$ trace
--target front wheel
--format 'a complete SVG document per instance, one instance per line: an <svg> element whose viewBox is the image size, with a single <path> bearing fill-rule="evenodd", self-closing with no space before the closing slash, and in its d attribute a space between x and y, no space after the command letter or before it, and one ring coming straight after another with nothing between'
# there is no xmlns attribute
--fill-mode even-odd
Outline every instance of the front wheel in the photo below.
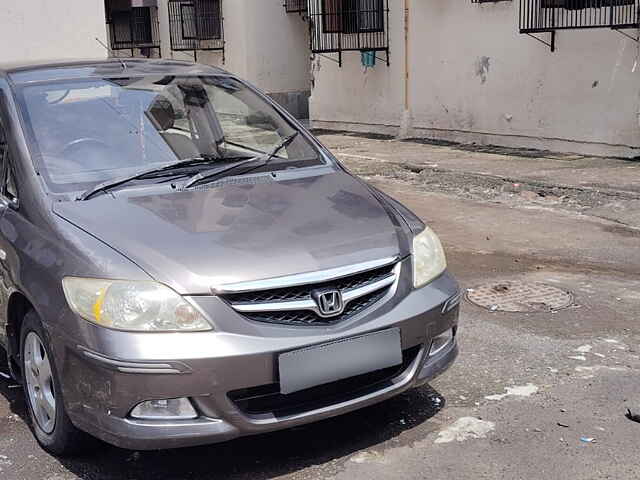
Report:
<svg viewBox="0 0 640 480"><path fill-rule="evenodd" d="M37 440L42 447L49 452L56 455L70 455L84 450L93 442L88 442L88 435L80 431L72 424L67 415L62 399L62 393L55 366L42 324L35 311L29 311L25 317L21 331L21 364L23 375L23 384L26 402L31 422L31 428Z"/></svg>

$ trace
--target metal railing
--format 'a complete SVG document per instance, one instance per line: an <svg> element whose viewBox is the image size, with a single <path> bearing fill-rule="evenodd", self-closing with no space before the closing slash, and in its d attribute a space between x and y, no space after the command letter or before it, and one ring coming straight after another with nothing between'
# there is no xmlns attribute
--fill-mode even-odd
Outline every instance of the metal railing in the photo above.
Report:
<svg viewBox="0 0 640 480"><path fill-rule="evenodd" d="M284 5L286 13L306 13L308 10L308 0L286 0Z"/></svg>
<svg viewBox="0 0 640 480"><path fill-rule="evenodd" d="M169 0L168 5L170 38L172 51L194 51L194 56L196 51L224 50L224 39L222 9L222 0Z"/></svg>
<svg viewBox="0 0 640 480"><path fill-rule="evenodd" d="M604 28L622 29L627 28L638 28L640 19L640 0L520 0L520 15L519 24L521 33L531 33L552 32L565 29Z"/></svg>
<svg viewBox="0 0 640 480"><path fill-rule="evenodd" d="M160 37L157 7L132 7L130 2L116 2L112 0L105 0L106 23L109 31L110 50L119 54L123 51L129 51L130 56L153 57L160 57Z"/></svg>
<svg viewBox="0 0 640 480"><path fill-rule="evenodd" d="M389 11L388 0L309 0L308 13L310 24L310 40L312 53L338 53L338 63L342 63L342 52L347 51L376 52L386 52L387 65L389 61Z"/></svg>

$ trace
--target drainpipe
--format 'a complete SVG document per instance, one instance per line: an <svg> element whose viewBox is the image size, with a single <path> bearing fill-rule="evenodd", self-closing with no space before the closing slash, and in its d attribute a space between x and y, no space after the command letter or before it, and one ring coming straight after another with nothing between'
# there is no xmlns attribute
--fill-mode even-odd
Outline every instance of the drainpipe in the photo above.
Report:
<svg viewBox="0 0 640 480"><path fill-rule="evenodd" d="M638 37L637 48L636 57L633 68L632 72L635 73L638 67L638 63L640 60L640 10L638 13L638 20L637 39ZM637 113L638 127L640 127L640 92L639 90L638 98L639 102L638 103L638 111Z"/></svg>
<svg viewBox="0 0 640 480"><path fill-rule="evenodd" d="M404 74L404 108L402 116L398 138L410 138L412 135L412 118L410 100L410 0L404 0Z"/></svg>

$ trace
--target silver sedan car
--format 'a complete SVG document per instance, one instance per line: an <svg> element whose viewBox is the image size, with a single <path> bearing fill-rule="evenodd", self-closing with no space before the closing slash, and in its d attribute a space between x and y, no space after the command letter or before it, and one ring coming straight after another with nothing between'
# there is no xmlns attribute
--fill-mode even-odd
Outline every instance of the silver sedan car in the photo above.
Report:
<svg viewBox="0 0 640 480"><path fill-rule="evenodd" d="M43 448L57 455L71 454L90 444L91 437L129 449L162 449L212 443L313 422L379 402L431 380L456 359L460 290L447 268L443 247L435 233L403 205L347 172L314 137L273 101L239 78L216 68L178 61L129 60L0 66L0 341L15 379L22 383L34 433Z"/></svg>

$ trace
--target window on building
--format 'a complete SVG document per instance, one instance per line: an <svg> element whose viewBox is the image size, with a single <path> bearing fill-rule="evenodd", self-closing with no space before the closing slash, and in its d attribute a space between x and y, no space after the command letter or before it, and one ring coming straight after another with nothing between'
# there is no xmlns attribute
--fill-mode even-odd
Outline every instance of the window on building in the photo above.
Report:
<svg viewBox="0 0 640 480"><path fill-rule="evenodd" d="M152 21L150 8L138 7L140 8L132 8L131 13L131 18L133 37L134 42L140 45L144 45L152 43Z"/></svg>
<svg viewBox="0 0 640 480"><path fill-rule="evenodd" d="M610 28L614 29L637 28L640 11L638 0L520 0L520 32L527 34L549 32L560 30L588 28Z"/></svg>
<svg viewBox="0 0 640 480"><path fill-rule="evenodd" d="M203 40L220 39L221 37L221 17L220 0L196 0L196 4L199 5L196 21L198 26L198 32L199 38Z"/></svg>
<svg viewBox="0 0 640 480"><path fill-rule="evenodd" d="M383 0L322 0L323 22L323 29L325 33L348 33L379 32L384 31L384 4Z"/></svg>
<svg viewBox="0 0 640 480"><path fill-rule="evenodd" d="M223 48L223 34L221 0L169 0L168 6L169 12L169 21L171 41L172 50L218 50Z"/></svg>
<svg viewBox="0 0 640 480"><path fill-rule="evenodd" d="M382 59L382 55L386 55L386 62L389 66L389 31L387 27L389 16L389 0L309 0L307 13L310 25L311 52L317 54L338 53L337 62L342 65L342 52L353 51L365 53L371 58Z"/></svg>
<svg viewBox="0 0 640 480"><path fill-rule="evenodd" d="M562 8L570 10L578 10L588 8L599 8L616 6L631 5L635 5L635 0L541 0L541 8Z"/></svg>
<svg viewBox="0 0 640 480"><path fill-rule="evenodd" d="M111 50L115 52L130 50L131 56L152 56L152 51L160 57L160 40L157 16L157 7L151 6L140 6L132 7L132 0L105 0L106 23L108 27Z"/></svg>
<svg viewBox="0 0 640 480"><path fill-rule="evenodd" d="M303 13L308 11L308 0L285 0L285 11L288 13Z"/></svg>

